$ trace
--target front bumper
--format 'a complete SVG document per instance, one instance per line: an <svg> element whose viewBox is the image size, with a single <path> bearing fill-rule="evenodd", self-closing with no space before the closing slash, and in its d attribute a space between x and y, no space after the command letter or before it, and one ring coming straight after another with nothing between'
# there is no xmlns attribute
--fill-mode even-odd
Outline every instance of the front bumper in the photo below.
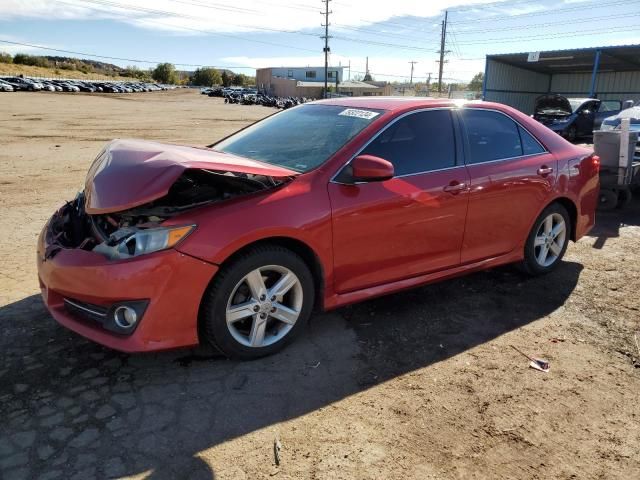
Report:
<svg viewBox="0 0 640 480"><path fill-rule="evenodd" d="M217 266L184 254L172 249L154 253L127 260L111 261L99 254L81 249L61 249L51 258L45 259L47 225L38 239L37 258L38 276L43 299L46 307L58 322L73 331L95 342L123 352L138 352L162 350L190 346L198 343L197 323L199 306L203 295L210 281L217 271ZM126 335L109 332L103 325L65 304L65 299L107 310L114 304L125 301L149 300L148 306L133 333Z"/></svg>

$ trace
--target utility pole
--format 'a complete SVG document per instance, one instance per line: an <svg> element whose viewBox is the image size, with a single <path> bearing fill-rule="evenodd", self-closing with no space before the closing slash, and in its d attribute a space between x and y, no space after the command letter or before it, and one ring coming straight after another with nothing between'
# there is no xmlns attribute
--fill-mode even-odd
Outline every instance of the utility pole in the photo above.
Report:
<svg viewBox="0 0 640 480"><path fill-rule="evenodd" d="M332 13L329 9L329 2L332 0L321 0L325 5L325 10L322 14L324 15L325 19L325 23L320 25L325 27L325 35L321 37L324 41L324 55L325 59L324 76L324 98L327 98L328 94L328 57L330 50L328 42L330 37L328 33L329 23L329 14Z"/></svg>
<svg viewBox="0 0 640 480"><path fill-rule="evenodd" d="M427 75L428 75L426 80L426 84L427 92L429 92L430 84L431 80L432 72L428 72Z"/></svg>
<svg viewBox="0 0 640 480"><path fill-rule="evenodd" d="M409 61L408 63L412 64L411 65L410 83L411 86L412 84L413 79L414 65L419 62L415 61Z"/></svg>
<svg viewBox="0 0 640 480"><path fill-rule="evenodd" d="M446 33L448 16L448 12L449 11L445 10L445 16L442 22L441 35L441 42L439 54L440 54L439 65L438 89L438 93L442 93L442 84L443 68L445 61L444 57L447 52L445 49L446 41Z"/></svg>
<svg viewBox="0 0 640 480"><path fill-rule="evenodd" d="M350 82L351 78L351 74L350 76L351 70L350 71L351 67L351 63L349 58L348 70L349 74L348 72L348 79Z"/></svg>

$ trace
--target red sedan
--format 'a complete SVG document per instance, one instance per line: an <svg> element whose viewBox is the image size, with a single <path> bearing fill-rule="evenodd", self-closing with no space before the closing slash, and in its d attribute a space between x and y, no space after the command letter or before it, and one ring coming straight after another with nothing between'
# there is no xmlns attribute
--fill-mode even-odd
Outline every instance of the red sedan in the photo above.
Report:
<svg viewBox="0 0 640 480"><path fill-rule="evenodd" d="M529 274L544 274L558 266L570 240L577 240L593 227L598 193L599 157L566 141L526 115L502 104L411 98L355 98L313 102L273 115L205 149L134 140L116 140L107 145L90 167L83 192L53 215L40 234L37 258L40 284L45 305L60 323L86 337L117 350L132 352L177 348L208 341L228 356L247 359L276 352L302 332L313 310L325 310L447 278L518 261Z"/></svg>

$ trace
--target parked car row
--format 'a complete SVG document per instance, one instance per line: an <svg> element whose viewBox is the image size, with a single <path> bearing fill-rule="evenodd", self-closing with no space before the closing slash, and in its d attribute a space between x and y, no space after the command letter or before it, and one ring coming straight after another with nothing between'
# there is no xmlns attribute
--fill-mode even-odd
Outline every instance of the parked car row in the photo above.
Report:
<svg viewBox="0 0 640 480"><path fill-rule="evenodd" d="M309 99L305 97L279 97L271 96L260 93L255 89L241 88L229 88L215 87L213 88L205 88L201 89L201 93L210 97L217 97L224 98L225 103L248 105L259 105L278 108L279 109L287 109L315 99Z"/></svg>
<svg viewBox="0 0 640 480"><path fill-rule="evenodd" d="M125 93L158 91L172 89L176 87L172 85L166 85L147 82L129 82L74 80L36 79L18 76L0 78L0 91L40 91L63 92L114 93Z"/></svg>

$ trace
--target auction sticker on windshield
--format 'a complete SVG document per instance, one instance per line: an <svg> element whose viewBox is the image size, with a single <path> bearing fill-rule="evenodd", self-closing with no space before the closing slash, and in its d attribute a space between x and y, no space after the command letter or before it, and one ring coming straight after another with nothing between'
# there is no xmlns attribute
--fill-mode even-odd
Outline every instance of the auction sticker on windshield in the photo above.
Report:
<svg viewBox="0 0 640 480"><path fill-rule="evenodd" d="M369 111L367 110L353 109L349 108L351 109L346 109L342 111L339 115L346 116L361 118L369 120L379 115L379 112Z"/></svg>

